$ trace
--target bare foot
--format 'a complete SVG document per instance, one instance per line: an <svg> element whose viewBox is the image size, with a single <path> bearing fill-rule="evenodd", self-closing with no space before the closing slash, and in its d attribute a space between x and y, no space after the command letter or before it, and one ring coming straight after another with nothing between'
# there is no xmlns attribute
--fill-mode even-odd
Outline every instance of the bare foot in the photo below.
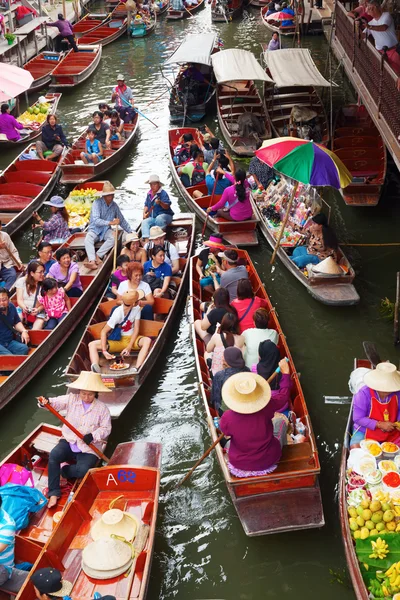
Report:
<svg viewBox="0 0 400 600"><path fill-rule="evenodd" d="M101 265L103 262L101 258L96 255L96 257L95 261L97 265Z"/></svg>
<svg viewBox="0 0 400 600"><path fill-rule="evenodd" d="M58 502L58 497L56 496L51 496L49 499L47 506L50 509L56 506Z"/></svg>
<svg viewBox="0 0 400 600"><path fill-rule="evenodd" d="M98 268L98 264L94 261L86 261L88 262L84 262L84 266L90 270L94 270Z"/></svg>

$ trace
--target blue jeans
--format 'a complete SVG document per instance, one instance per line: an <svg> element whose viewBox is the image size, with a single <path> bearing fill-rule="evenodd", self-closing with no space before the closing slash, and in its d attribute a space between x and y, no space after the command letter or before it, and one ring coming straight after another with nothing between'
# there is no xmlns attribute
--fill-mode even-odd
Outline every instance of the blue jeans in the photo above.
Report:
<svg viewBox="0 0 400 600"><path fill-rule="evenodd" d="M321 261L316 255L308 253L306 246L299 246L295 248L291 257L292 261L296 264L297 267L302 268L306 267L308 263L309 264L317 264Z"/></svg>
<svg viewBox="0 0 400 600"><path fill-rule="evenodd" d="M160 214L155 218L151 217L143 220L142 223L142 238L149 238L150 232L150 228L153 226L158 226L165 230L168 225L172 222L173 216L166 214Z"/></svg>
<svg viewBox="0 0 400 600"><path fill-rule="evenodd" d="M12 342L0 344L0 355L27 355L29 350L28 346L26 344L19 342L15 340L10 341Z"/></svg>
<svg viewBox="0 0 400 600"><path fill-rule="evenodd" d="M135 110L131 107L116 107L115 109L119 114L121 119L126 123L132 122L135 115Z"/></svg>
<svg viewBox="0 0 400 600"><path fill-rule="evenodd" d="M9 290L11 289L17 278L17 274L15 268L13 267L7 268L3 266L2 266L0 270L0 280L4 282L4 287Z"/></svg>
<svg viewBox="0 0 400 600"><path fill-rule="evenodd" d="M360 443L361 441L365 439L365 432L363 432L359 430L358 429L355 433L354 431L350 441L350 447Z"/></svg>
<svg viewBox="0 0 400 600"><path fill-rule="evenodd" d="M72 479L81 478L92 468L97 464L98 459L96 455L83 452L73 452L70 447L69 443L65 439L61 439L58 444L54 447L49 456L48 469L48 497L54 496L61 497L60 480L60 472L65 478ZM75 461L76 464L67 465L60 469L61 463Z"/></svg>
<svg viewBox="0 0 400 600"><path fill-rule="evenodd" d="M64 319L67 314L68 313L63 313L60 318L50 317L47 322L44 329L47 330L52 330Z"/></svg>
<svg viewBox="0 0 400 600"><path fill-rule="evenodd" d="M191 181L188 175L184 173L180 175L180 177L183 184L185 188L187 188L191 186Z"/></svg>

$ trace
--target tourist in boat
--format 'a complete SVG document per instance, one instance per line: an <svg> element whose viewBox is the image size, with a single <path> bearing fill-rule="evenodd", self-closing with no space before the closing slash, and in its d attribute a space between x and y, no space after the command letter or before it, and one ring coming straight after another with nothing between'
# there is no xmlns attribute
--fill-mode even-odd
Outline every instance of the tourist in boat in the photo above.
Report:
<svg viewBox="0 0 400 600"><path fill-rule="evenodd" d="M40 305L43 306L46 316L46 320L45 329L50 330L54 329L63 319L71 309L71 302L64 288L59 286L56 280L50 277L44 280L41 288L41 292L39 298Z"/></svg>
<svg viewBox="0 0 400 600"><path fill-rule="evenodd" d="M210 272L215 288L222 287L228 289L231 303L237 296L237 288L239 280L248 278L248 273L245 265L238 264L239 256L236 250L231 249L226 249L224 252L220 252L218 256L222 259L222 264L220 268L218 264L216 264L216 272L212 271ZM220 276L219 281L218 280L218 275Z"/></svg>
<svg viewBox="0 0 400 600"><path fill-rule="evenodd" d="M20 589L29 575L29 572L15 567L15 536L17 532L16 523L10 514L6 512L2 505L2 498L0 495L0 588L5 592L10 592L14 595L18 593Z"/></svg>
<svg viewBox="0 0 400 600"><path fill-rule="evenodd" d="M209 136L209 149L205 148L204 143L201 147L204 155L204 159L209 165L217 154L221 154L226 152L223 146L218 138L210 136L207 132L203 137L203 141L205 138L205 136Z"/></svg>
<svg viewBox="0 0 400 600"><path fill-rule="evenodd" d="M117 79L117 85L113 89L111 99L115 104L115 109L119 114L124 123L128 123L132 122L135 115L133 92L131 88L126 85L124 76L122 74L118 74Z"/></svg>
<svg viewBox="0 0 400 600"><path fill-rule="evenodd" d="M87 138L85 142L85 151L81 152L80 157L82 161L86 164L93 164L95 165L100 163L103 157L103 150L102 145L96 137L95 131L92 129L87 129Z"/></svg>
<svg viewBox="0 0 400 600"><path fill-rule="evenodd" d="M17 141L21 139L20 131L27 127L18 122L13 115L10 114L10 106L6 103L2 103L0 110L1 111L0 118L0 134L6 137L7 140L12 141Z"/></svg>
<svg viewBox="0 0 400 600"><path fill-rule="evenodd" d="M279 367L280 371L270 383L272 392L272 396L275 400L280 402L280 406L277 412L283 412L288 410L290 401L290 396L292 385L291 381L289 364L286 358L281 359L280 351L275 343L270 340L267 340L260 343L258 351L259 358L258 362L252 365L251 371L260 375L267 381Z"/></svg>
<svg viewBox="0 0 400 600"><path fill-rule="evenodd" d="M276 12L275 6L275 2L272 0L270 3L269 1L267 15L265 16L268 16Z"/></svg>
<svg viewBox="0 0 400 600"><path fill-rule="evenodd" d="M10 290L14 284L17 278L17 273L16 264L21 265L22 269L22 263L18 251L10 237L9 234L1 230L1 221L0 223L0 281L3 287Z"/></svg>
<svg viewBox="0 0 400 600"><path fill-rule="evenodd" d="M105 295L109 298L117 299L118 295L118 288L120 284L128 279L127 274L127 267L130 261L129 256L120 254L117 258L116 263L116 267L117 267L111 276L108 288Z"/></svg>
<svg viewBox="0 0 400 600"><path fill-rule="evenodd" d="M262 342L269 340L277 345L279 341L279 336L276 330L268 328L269 320L269 312L264 308L259 308L254 312L253 317L254 327L246 329L243 333L246 347L244 355L246 366L250 368L259 361L259 347Z"/></svg>
<svg viewBox="0 0 400 600"><path fill-rule="evenodd" d="M102 145L103 148L111 149L111 140L110 142L111 131L108 124L104 123L103 120L104 116L102 112L98 111L95 111L92 116L93 120L93 123L89 125L88 130L93 130L95 135L95 139Z"/></svg>
<svg viewBox="0 0 400 600"><path fill-rule="evenodd" d="M174 244L166 240L166 232L156 225L150 228L149 241L145 244L144 248L147 253L147 258L150 259L150 253L153 247L157 245L162 246L165 252L165 262L171 266L172 270L172 274L175 275L179 272L179 254Z"/></svg>
<svg viewBox="0 0 400 600"><path fill-rule="evenodd" d="M147 259L147 253L145 249L140 246L140 240L138 235L135 231L131 233L126 235L123 248L121 252L121 256L127 256L129 260L133 262L137 262L143 265Z"/></svg>
<svg viewBox="0 0 400 600"><path fill-rule="evenodd" d="M377 365L376 369L367 371L363 379L364 384L353 397L353 433L350 443L350 447L359 447L362 439L370 439L379 442L391 442L399 444L400 440L400 432L396 425L400 418L400 374L394 364L386 362Z"/></svg>
<svg viewBox="0 0 400 600"><path fill-rule="evenodd" d="M222 237L214 234L210 236L209 240L203 243L205 247L200 251L197 258L196 267L197 272L200 278L199 282L202 288L212 294L214 291L214 281L212 276L212 272L217 270L217 264L221 272L222 270L222 261L219 255L219 253L225 249ZM216 277L218 284L220 280L220 274L216 272Z"/></svg>
<svg viewBox="0 0 400 600"><path fill-rule="evenodd" d="M210 394L210 404L221 416L222 412L221 408L222 402L222 388L224 384L231 376L241 372L249 372L249 368L245 364L242 352L239 348L233 347L229 347L224 350L223 357L223 368L214 375L212 381L212 386Z"/></svg>
<svg viewBox="0 0 400 600"><path fill-rule="evenodd" d="M395 24L392 15L388 12L384 12L379 0L368 0L367 7L367 13L373 18L369 22L367 27L364 31L364 34L367 38L370 34L374 39L376 48L381 54L385 54L388 63L398 76L400 73L400 55L397 50L398 46L398 42ZM399 89L399 81L398 86Z"/></svg>
<svg viewBox="0 0 400 600"><path fill-rule="evenodd" d="M64 200L59 196L53 196L50 200L43 203L51 208L52 217L48 221L44 221L38 214L37 212L33 212L33 217L38 220L38 224L34 226L43 228L43 241L55 244L62 244L70 236L70 232L68 226L69 215L64 205Z"/></svg>
<svg viewBox="0 0 400 600"><path fill-rule="evenodd" d="M239 320L239 329L241 333L253 326L253 316L257 309L263 308L267 308L268 305L265 299L255 295L250 280L247 278L238 280L237 291L237 297L232 302L232 306L236 309Z"/></svg>
<svg viewBox="0 0 400 600"><path fill-rule="evenodd" d="M204 160L204 153L198 149L193 152L192 160L188 162L184 165L178 168L178 173L184 186L188 187L200 184L205 182L206 174L209 165Z"/></svg>
<svg viewBox="0 0 400 600"><path fill-rule="evenodd" d="M279 50L281 46L280 45L279 35L278 32L274 32L266 50L271 51Z"/></svg>
<svg viewBox="0 0 400 600"><path fill-rule="evenodd" d="M129 262L126 268L126 280L120 283L117 290L117 299L120 301L124 293L128 291L143 292L143 297L139 300L138 305L142 309L141 318L145 320L153 320L153 313L154 297L150 285L143 280L144 272L143 266L137 262Z"/></svg>
<svg viewBox="0 0 400 600"><path fill-rule="evenodd" d="M72 261L72 251L68 248L60 248L56 251L55 256L57 262L50 267L48 275L56 280L59 285L63 287L68 297L73 298L80 297L83 293L83 289L79 272L79 266L76 262Z"/></svg>
<svg viewBox="0 0 400 600"><path fill-rule="evenodd" d="M215 213L216 211L217 216L232 221L244 221L252 218L253 212L250 197L250 187L246 178L246 172L242 169L237 169L234 176L226 172L225 177L231 181L233 185L225 189L219 201L215 204L207 209L207 213ZM229 208L225 207L229 204Z"/></svg>
<svg viewBox="0 0 400 600"><path fill-rule="evenodd" d="M360 21L364 25L372 20L372 16L368 14L367 9L368 0L358 0L359 6L347 12L347 15L357 21Z"/></svg>
<svg viewBox="0 0 400 600"><path fill-rule="evenodd" d="M53 22L46 22L46 27L55 27L59 30L59 34L55 40L56 48L56 52L60 52L62 48L61 47L61 41L66 38L75 52L80 52L76 44L71 23L65 19L62 13L59 13L57 21Z"/></svg>
<svg viewBox="0 0 400 600"><path fill-rule="evenodd" d="M33 260L37 260L43 264L45 269L45 275L47 275L51 266L57 262L53 257L53 252L51 242L41 241L37 247L38 259Z"/></svg>
<svg viewBox="0 0 400 600"><path fill-rule="evenodd" d="M186 133L181 135L175 148L174 153L173 160L174 164L178 166L185 163L190 160L191 157L190 152L190 148L191 144L194 140L192 133Z"/></svg>
<svg viewBox="0 0 400 600"><path fill-rule="evenodd" d="M185 6L183 0L171 0L171 9L175 11L185 11Z"/></svg>
<svg viewBox="0 0 400 600"><path fill-rule="evenodd" d="M274 415L280 409L281 403L271 396L271 390L269 385L263 377L254 373L239 373L230 377L225 383L222 389L222 401L228 408L220 419L219 428L230 440L228 455L228 467L231 474L237 477L248 477L265 475L272 472L276 469L282 453L282 447L286 442L288 420L284 415Z"/></svg>
<svg viewBox="0 0 400 600"><path fill-rule="evenodd" d="M238 319L237 314L228 311L223 317L220 325L207 344L205 358L211 358L211 370L214 375L223 368L223 354L225 348L234 346L238 348L243 352L244 350L244 338L240 334Z"/></svg>
<svg viewBox="0 0 400 600"><path fill-rule="evenodd" d="M40 287L45 277L45 273L44 266L39 261L31 261L27 267L27 275L18 279L15 284L17 295L17 310L20 317L23 322L32 324L32 330L38 330L43 329L45 322L45 313L39 302Z"/></svg>
<svg viewBox="0 0 400 600"><path fill-rule="evenodd" d="M291 19L286 19L281 22L281 26L284 27L288 27L293 26L295 14L295 12L289 7L288 6L286 2L282 2L281 7L281 12L288 14L288 15L294 17Z"/></svg>
<svg viewBox="0 0 400 600"><path fill-rule="evenodd" d="M120 141L124 139L124 123L121 119L119 113L115 110L111 111L109 125L111 133L110 141Z"/></svg>
<svg viewBox="0 0 400 600"><path fill-rule="evenodd" d="M217 324L221 323L222 319L226 313L231 313L237 316L236 309L229 304L229 292L225 288L221 287L213 293L212 302L208 303L201 302L200 309L204 314L203 318L195 320L194 325L197 334L207 345L216 330Z"/></svg>
<svg viewBox="0 0 400 600"><path fill-rule="evenodd" d="M303 268L310 264L317 264L322 260L328 257L332 257L336 262L338 258L338 241L334 232L330 226L324 213L319 213L311 218L311 224L307 230L308 238L306 246L297 246L293 252L291 258L298 268Z"/></svg>
<svg viewBox="0 0 400 600"><path fill-rule="evenodd" d="M66 411L65 418L70 423L83 435L82 439L72 432L66 424L62 426L62 438L50 452L48 464L48 509L56 506L61 496L60 481L60 475L67 479L82 479L89 469L95 467L98 461L98 456L89 444L93 443L101 451L111 432L111 416L108 406L97 398L100 393L108 393L112 391L103 384L100 375L92 372L82 371L76 380L67 384L69 389L67 394L48 399L44 397L39 397L39 405L44 406L49 404L57 411ZM66 464L61 468L62 463L72 463Z"/></svg>
<svg viewBox="0 0 400 600"><path fill-rule="evenodd" d="M106 112L111 112L111 108L107 103L101 102L98 106L98 110L104 114L108 113Z"/></svg>
<svg viewBox="0 0 400 600"><path fill-rule="evenodd" d="M36 142L36 150L40 159L45 160L52 160L59 157L62 154L64 147L68 146L68 141L65 136L62 128L58 121L57 117L53 114L48 114L46 118L46 123L42 129L42 139ZM45 157L43 153L51 151L51 153Z"/></svg>
<svg viewBox="0 0 400 600"><path fill-rule="evenodd" d="M172 222L174 213L171 208L171 201L167 193L163 188L163 184L157 174L151 174L146 183L150 185L150 189L147 194L144 206L142 226L142 237L145 242L149 241L150 229L153 226L157 226L164 230Z"/></svg>
<svg viewBox="0 0 400 600"><path fill-rule="evenodd" d="M109 182L105 182L101 191L97 192L99 198L94 201L92 205L89 224L85 239L85 248L88 260L84 264L89 269L96 270L102 262L105 255L114 247L115 241L115 234L111 227L119 227L127 233L132 233L132 229L124 217L120 209L114 200L114 196L116 191L113 185ZM95 245L99 241L104 242L96 252Z"/></svg>
<svg viewBox="0 0 400 600"><path fill-rule="evenodd" d="M29 350L28 345L30 340L29 335L22 322L15 306L9 299L9 292L5 287L0 287L0 355L6 355L10 354L21 355L27 355ZM20 335L20 340L16 339L15 332Z"/></svg>
<svg viewBox="0 0 400 600"><path fill-rule="evenodd" d="M256 156L254 156L250 161L248 171L249 174L253 176L256 185L261 192L266 189L271 181L274 179L275 173L274 169L270 167ZM261 148L262 142L260 141L257 145L257 149Z"/></svg>
<svg viewBox="0 0 400 600"><path fill-rule="evenodd" d="M229 153L221 154L216 153L214 156L207 170L206 177L206 182L208 194L210 195L214 192L215 195L222 195L226 188L233 185L235 172L235 165ZM215 185L215 179L217 179L217 183Z"/></svg>
<svg viewBox="0 0 400 600"><path fill-rule="evenodd" d="M33 584L35 593L37 600L52 600L55 598L66 598L70 597L73 585L68 581L62 579L62 576L60 571L54 568L47 568L37 569L30 578L31 583ZM98 600L102 600L99 597Z"/></svg>
<svg viewBox="0 0 400 600"><path fill-rule="evenodd" d="M122 359L128 357L132 351L139 352L135 367L130 367L130 373L136 373L144 361L149 351L151 344L151 338L139 335L141 312L141 308L139 303L144 297L143 290L137 289L137 291L126 291L121 295L122 305L118 306L111 314L107 322L102 329L100 340L93 341L89 343L89 352L92 371L100 373L101 369L99 363L99 351L101 351L106 360L113 360L115 357L114 353L119 353ZM117 328L121 328L121 336L119 340L109 339L110 334Z"/></svg>
<svg viewBox="0 0 400 600"><path fill-rule="evenodd" d="M158 297L172 298L174 295L174 290L170 288L172 273L172 267L165 262L165 252L162 246L154 246L150 253L151 259L144 264L144 269L145 279L149 284L155 298Z"/></svg>

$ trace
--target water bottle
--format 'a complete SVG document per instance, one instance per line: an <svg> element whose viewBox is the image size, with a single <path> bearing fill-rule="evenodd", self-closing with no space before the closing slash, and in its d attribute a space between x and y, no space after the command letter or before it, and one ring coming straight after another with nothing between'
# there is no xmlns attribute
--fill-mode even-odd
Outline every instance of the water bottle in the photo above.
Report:
<svg viewBox="0 0 400 600"><path fill-rule="evenodd" d="M220 419L219 417L214 417L213 419L214 425L216 429L219 429L219 425Z"/></svg>

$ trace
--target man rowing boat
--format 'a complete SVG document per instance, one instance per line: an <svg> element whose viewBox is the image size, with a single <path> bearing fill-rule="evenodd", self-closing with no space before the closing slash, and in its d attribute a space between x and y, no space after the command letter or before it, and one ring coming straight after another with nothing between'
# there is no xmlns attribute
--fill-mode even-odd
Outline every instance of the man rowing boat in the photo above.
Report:
<svg viewBox="0 0 400 600"><path fill-rule="evenodd" d="M135 112L133 107L134 105L134 101L132 89L125 84L125 77L120 73L117 77L117 85L113 89L111 99L115 104L115 108L120 115L121 119L126 123L132 122Z"/></svg>

